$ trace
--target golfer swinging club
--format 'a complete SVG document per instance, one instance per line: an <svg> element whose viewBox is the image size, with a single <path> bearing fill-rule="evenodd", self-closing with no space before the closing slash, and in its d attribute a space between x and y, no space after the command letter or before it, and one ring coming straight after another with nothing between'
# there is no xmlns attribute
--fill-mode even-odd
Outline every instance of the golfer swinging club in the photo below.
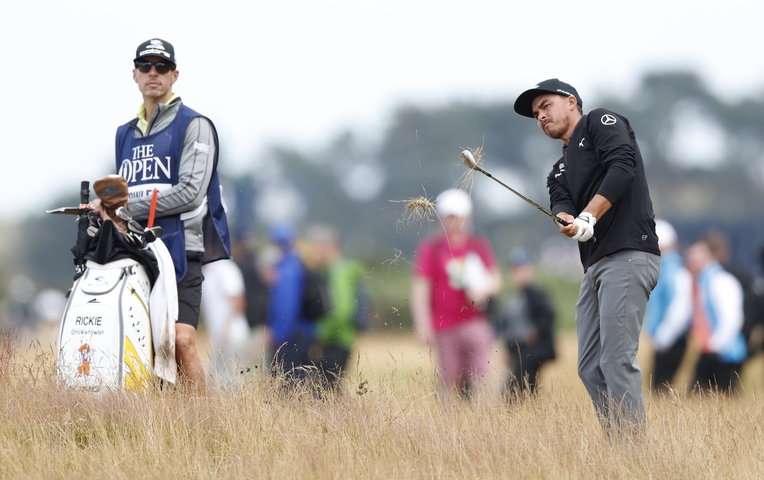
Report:
<svg viewBox="0 0 764 480"><path fill-rule="evenodd" d="M602 426L608 430L629 428L628 432L641 432L645 423L644 401L641 390L642 374L636 358L641 328L649 295L659 279L660 260L653 210L640 152L633 131L625 117L604 108L596 108L584 116L580 96L572 86L556 79L549 79L522 93L515 101L514 108L518 114L535 119L543 132L550 138L563 140L562 158L555 163L547 179L551 212L569 222L569 226L558 225L561 233L579 242L580 257L585 271L576 308L578 347L578 373L592 400ZM596 233L597 242L587 241Z"/></svg>

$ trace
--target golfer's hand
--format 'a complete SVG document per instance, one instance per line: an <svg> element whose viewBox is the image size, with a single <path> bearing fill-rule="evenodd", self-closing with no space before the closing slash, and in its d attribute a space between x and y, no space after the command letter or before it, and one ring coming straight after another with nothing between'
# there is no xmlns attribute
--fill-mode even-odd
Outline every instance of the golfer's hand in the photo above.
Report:
<svg viewBox="0 0 764 480"><path fill-rule="evenodd" d="M564 226L556 221L555 222L559 229L561 233L571 238L575 236L578 232L578 226L574 222L575 218L571 215L564 212L562 212L557 214L558 217L568 222L568 226Z"/></svg>
<svg viewBox="0 0 764 480"><path fill-rule="evenodd" d="M578 226L578 232L572 238L580 242L584 243L593 237L596 220L592 214L588 212L583 212L574 220L574 224Z"/></svg>

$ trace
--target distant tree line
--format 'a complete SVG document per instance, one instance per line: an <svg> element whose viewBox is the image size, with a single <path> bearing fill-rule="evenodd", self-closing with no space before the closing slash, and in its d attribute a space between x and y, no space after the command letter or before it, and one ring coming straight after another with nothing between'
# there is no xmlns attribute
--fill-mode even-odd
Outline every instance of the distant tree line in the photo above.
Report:
<svg viewBox="0 0 764 480"><path fill-rule="evenodd" d="M398 255L410 260L417 241L438 228L438 224L401 224L405 203L396 202L425 195L432 200L440 191L457 185L467 170L458 159L461 149L484 147L486 169L511 181L516 188L545 207L548 203L545 187L546 173L561 153L561 146L545 138L535 123L514 113L511 99L498 103L474 104L458 102L436 107L400 106L377 144L362 140L350 129L334 137L323 148L303 152L280 145L272 147L264 158L253 159L251 171L239 176L225 175L225 157L221 161L226 198L235 235L263 237L269 222L285 217L300 225L316 222L334 224L343 235L348 253L377 262ZM682 236L699 235L707 227L717 227L729 233L738 262L751 266L758 260L758 249L764 236L759 210L764 194L764 94L757 92L732 104L716 97L696 74L691 72L648 73L630 97L583 95L585 111L603 105L627 116L636 132L645 163L656 214L673 222ZM517 244L533 249L557 231L551 221L529 206L519 206L511 193L496 191L486 177L474 178L475 229L490 237L500 258ZM72 278L69 251L75 236L73 217L38 216L27 218L11 264L26 270L40 286L67 288ZM72 196L55 201L55 206L76 203L78 185L72 186Z"/></svg>

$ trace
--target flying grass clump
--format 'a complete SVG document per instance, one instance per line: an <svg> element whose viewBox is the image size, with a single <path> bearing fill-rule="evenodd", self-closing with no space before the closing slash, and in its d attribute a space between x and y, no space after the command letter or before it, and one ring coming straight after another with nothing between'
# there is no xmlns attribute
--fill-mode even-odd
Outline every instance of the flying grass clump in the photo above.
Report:
<svg viewBox="0 0 764 480"><path fill-rule="evenodd" d="M396 249L394 248L395 256L382 262L382 264L388 266L388 272L391 267L398 267L400 260L413 266L413 264L404 258L402 250Z"/></svg>
<svg viewBox="0 0 764 480"><path fill-rule="evenodd" d="M421 196L406 200L391 200L391 202L398 203L405 203L404 213L397 223L407 225L418 224L422 225L432 223L436 215L435 204L425 196Z"/></svg>

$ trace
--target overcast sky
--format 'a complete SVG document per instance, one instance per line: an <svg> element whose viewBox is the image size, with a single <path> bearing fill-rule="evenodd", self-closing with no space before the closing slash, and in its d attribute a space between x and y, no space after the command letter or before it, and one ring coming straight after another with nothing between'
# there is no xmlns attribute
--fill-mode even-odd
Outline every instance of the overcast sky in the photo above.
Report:
<svg viewBox="0 0 764 480"><path fill-rule="evenodd" d="M0 222L43 212L62 193L79 191L79 180L92 180L112 171L115 127L133 118L142 99L130 73L137 45L155 36L174 44L180 76L174 88L189 106L211 117L220 131L227 172L245 171L272 144L285 142L301 148L318 147L342 129L351 128L373 139L379 136L395 106L408 101L431 106L457 100L482 102L512 100L523 90L546 78L558 77L576 86L584 101L605 91L627 97L645 71L685 68L698 71L713 92L730 101L764 91L764 61L760 55L763 6L757 2L663 1L443 1L195 1L122 2L29 0L24 2L4 2L0 8L3 63L0 79L0 134L5 172L0 181Z"/></svg>

